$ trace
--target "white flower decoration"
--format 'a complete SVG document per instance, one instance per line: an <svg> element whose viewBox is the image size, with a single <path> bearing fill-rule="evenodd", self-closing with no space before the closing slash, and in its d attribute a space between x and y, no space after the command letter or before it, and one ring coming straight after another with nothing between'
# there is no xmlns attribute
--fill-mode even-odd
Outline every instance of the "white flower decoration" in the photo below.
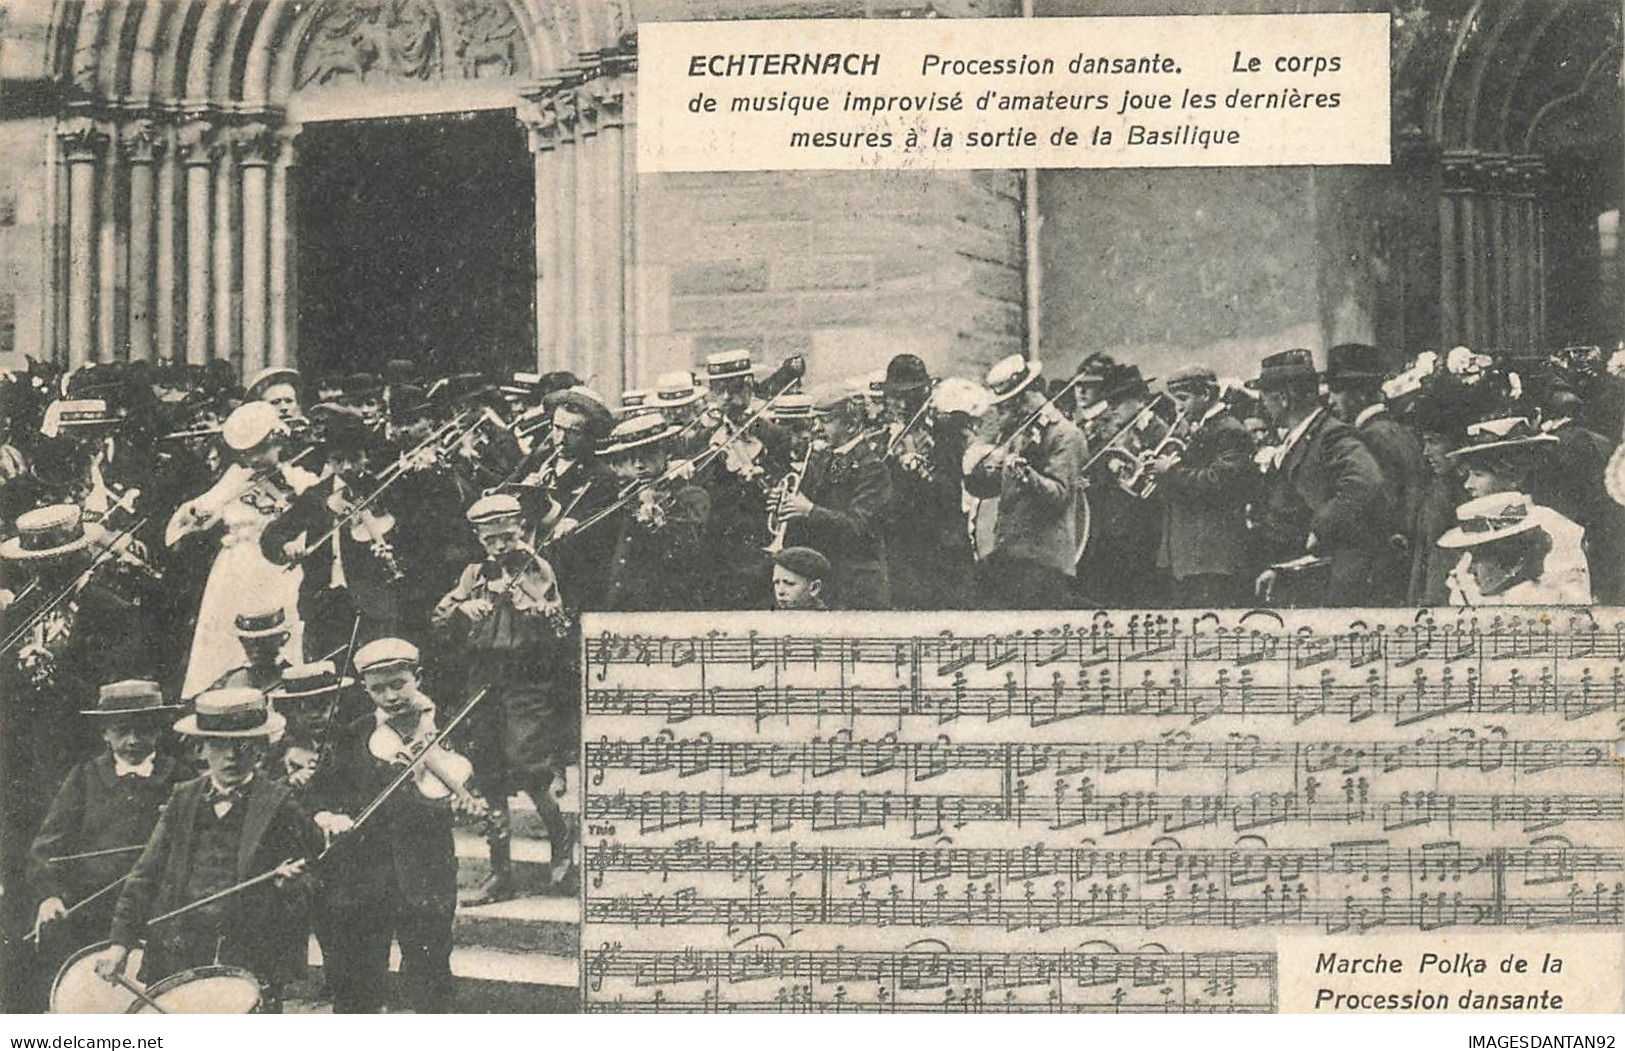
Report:
<svg viewBox="0 0 1625 1051"><path fill-rule="evenodd" d="M1475 356L1466 346L1457 346L1449 351L1446 357L1446 367L1449 372L1455 374L1461 374L1467 372L1471 366Z"/></svg>
<svg viewBox="0 0 1625 1051"><path fill-rule="evenodd" d="M1607 371L1612 375L1619 377L1625 377L1625 349L1621 349L1614 352L1607 361Z"/></svg>

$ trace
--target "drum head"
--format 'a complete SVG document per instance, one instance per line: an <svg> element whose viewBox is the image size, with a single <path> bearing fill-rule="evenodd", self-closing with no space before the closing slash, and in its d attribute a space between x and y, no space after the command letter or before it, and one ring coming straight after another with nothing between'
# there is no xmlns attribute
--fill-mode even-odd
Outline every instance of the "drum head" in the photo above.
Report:
<svg viewBox="0 0 1625 1051"><path fill-rule="evenodd" d="M137 999L128 989L104 979L94 973L95 957L112 946L110 941L103 941L79 950L65 962L55 978L50 993L48 1011L52 1013L73 1014L124 1014ZM133 983L142 963L142 949L136 948L131 951L125 973Z"/></svg>
<svg viewBox="0 0 1625 1051"><path fill-rule="evenodd" d="M260 985L253 974L240 968L212 965L187 970L167 977L149 986L145 993L164 1013L183 1014L253 1014L260 1004ZM152 1006L138 1001L124 1013L157 1013Z"/></svg>

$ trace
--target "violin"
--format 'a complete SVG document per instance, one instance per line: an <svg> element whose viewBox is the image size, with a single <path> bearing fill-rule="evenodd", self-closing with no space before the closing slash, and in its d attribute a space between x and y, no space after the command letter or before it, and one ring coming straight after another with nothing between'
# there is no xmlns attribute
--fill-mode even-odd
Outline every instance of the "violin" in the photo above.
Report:
<svg viewBox="0 0 1625 1051"><path fill-rule="evenodd" d="M440 733L431 733L420 739L408 740L386 721L378 725L369 738L368 747L374 757L394 765L409 766L413 763L411 778L420 795L429 800L451 799L457 809L479 815L486 814L486 804L468 789L473 773L472 763L465 757L439 744Z"/></svg>
<svg viewBox="0 0 1625 1051"><path fill-rule="evenodd" d="M369 507L359 506L348 498L349 487L339 478L327 502L328 509L341 519L350 519L350 534L355 541L368 545L371 551L388 570L394 580L403 579L405 575L396 558L393 546L387 537L397 523L395 517L387 511L376 511Z"/></svg>

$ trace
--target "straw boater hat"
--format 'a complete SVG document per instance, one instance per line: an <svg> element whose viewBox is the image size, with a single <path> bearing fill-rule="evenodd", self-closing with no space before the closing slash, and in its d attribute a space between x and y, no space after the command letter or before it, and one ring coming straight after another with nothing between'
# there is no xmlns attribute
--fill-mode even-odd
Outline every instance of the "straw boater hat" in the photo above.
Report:
<svg viewBox="0 0 1625 1051"><path fill-rule="evenodd" d="M126 718L147 715L155 715L175 710L178 706L166 704L159 684L148 680L125 680L102 685L99 690L97 708L79 711L81 715L109 718Z"/></svg>
<svg viewBox="0 0 1625 1051"><path fill-rule="evenodd" d="M274 435L286 432L286 426L274 408L266 402L252 401L243 404L234 409L224 422L221 431L222 438L227 446L234 451L242 452L255 448Z"/></svg>
<svg viewBox="0 0 1625 1051"><path fill-rule="evenodd" d="M250 377L245 386L245 390L250 398L258 398L273 385L283 384L298 386L301 377L297 369L285 366L271 366L260 370Z"/></svg>
<svg viewBox="0 0 1625 1051"><path fill-rule="evenodd" d="M786 394L779 397L773 404L769 412L770 417L776 422L810 419L813 417L814 399L808 394Z"/></svg>
<svg viewBox="0 0 1625 1051"><path fill-rule="evenodd" d="M1456 509L1457 525L1443 534L1437 542L1438 546L1449 549L1467 548L1486 544L1531 531L1539 527L1539 522L1531 515L1532 507L1530 499L1526 494L1506 492L1493 494L1468 501Z"/></svg>
<svg viewBox="0 0 1625 1051"><path fill-rule="evenodd" d="M629 389L623 391L620 396L620 403L618 411L622 416L644 411L649 408L648 403L652 392L648 389Z"/></svg>
<svg viewBox="0 0 1625 1051"><path fill-rule="evenodd" d="M611 456L659 442L679 432L680 428L670 424L658 414L646 413L633 416L617 424L608 436L599 451L600 456Z"/></svg>
<svg viewBox="0 0 1625 1051"><path fill-rule="evenodd" d="M706 359L706 375L710 382L724 381L743 378L749 379L753 374L751 354L748 349L736 349L709 354Z"/></svg>
<svg viewBox="0 0 1625 1051"><path fill-rule="evenodd" d="M16 519L17 535L0 543L0 557L10 561L27 562L44 560L64 556L84 549L89 541L84 529L80 507L69 504L57 504L21 513Z"/></svg>
<svg viewBox="0 0 1625 1051"><path fill-rule="evenodd" d="M1503 417L1470 425L1466 430L1470 444L1451 451L1449 455L1454 458L1462 458L1517 449L1530 450L1537 446L1558 442L1557 436L1542 432L1534 422L1526 417Z"/></svg>
<svg viewBox="0 0 1625 1051"><path fill-rule="evenodd" d="M332 660L294 666L284 669L280 683L267 692L268 697L276 701L310 701L328 697L354 685L355 678L339 675Z"/></svg>
<svg viewBox="0 0 1625 1051"><path fill-rule="evenodd" d="M395 638L382 638L366 644L356 651L354 662L356 669L360 672L380 670L392 667L416 667L420 662L420 653L417 647L403 639Z"/></svg>
<svg viewBox="0 0 1625 1051"><path fill-rule="evenodd" d="M194 713L184 717L174 724L175 731L187 736L225 738L273 738L283 733L286 727L286 719L271 708L265 696L259 690L244 687L209 690L198 695L194 701Z"/></svg>
<svg viewBox="0 0 1625 1051"><path fill-rule="evenodd" d="M984 384L993 395L993 405L1001 404L1015 397L1028 388L1042 374L1041 362L1031 361L1018 354L1001 359L990 368L984 378Z"/></svg>
<svg viewBox="0 0 1625 1051"><path fill-rule="evenodd" d="M1219 386L1215 370L1209 366L1196 364L1180 367L1169 374L1164 382L1164 386L1171 392L1177 389L1188 389L1193 388L1197 390L1215 389Z"/></svg>
<svg viewBox="0 0 1625 1051"><path fill-rule="evenodd" d="M234 632L238 638L259 638L268 637L287 632L284 608L279 606L246 611L237 614L234 619Z"/></svg>
<svg viewBox="0 0 1625 1051"><path fill-rule="evenodd" d="M657 378L650 403L658 409L670 409L683 407L695 403L704 397L704 388L697 383L692 373L686 370L663 373Z"/></svg>
<svg viewBox="0 0 1625 1051"><path fill-rule="evenodd" d="M870 402L879 403L885 401L887 373L881 371L871 373L865 377L865 396Z"/></svg>

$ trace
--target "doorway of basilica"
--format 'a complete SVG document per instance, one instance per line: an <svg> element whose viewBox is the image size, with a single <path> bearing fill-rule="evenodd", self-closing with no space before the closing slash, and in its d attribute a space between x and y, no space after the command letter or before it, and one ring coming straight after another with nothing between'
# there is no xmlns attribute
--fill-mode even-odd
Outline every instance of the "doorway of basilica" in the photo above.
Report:
<svg viewBox="0 0 1625 1051"><path fill-rule="evenodd" d="M378 371L391 359L411 359L429 374L476 370L491 374L535 367L535 182L532 153L511 109L470 113L312 123L302 129L291 205L295 229L294 283L300 364L309 376Z"/></svg>

